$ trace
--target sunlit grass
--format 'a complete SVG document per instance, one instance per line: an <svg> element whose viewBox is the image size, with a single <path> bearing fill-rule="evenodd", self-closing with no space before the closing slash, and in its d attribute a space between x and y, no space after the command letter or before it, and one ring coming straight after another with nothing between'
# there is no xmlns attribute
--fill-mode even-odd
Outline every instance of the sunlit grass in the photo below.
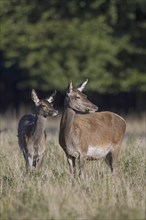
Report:
<svg viewBox="0 0 146 220"><path fill-rule="evenodd" d="M145 219L145 137L142 135L145 131L145 127L144 120L127 119L128 127L127 133L124 139L119 158L121 174L118 178L112 177L109 169L103 160L87 162L85 166L85 177L84 181L72 178L69 172L64 152L60 147L58 143L58 128L55 132L51 133L52 129L59 126L59 119L55 120L51 119L51 123L48 122L47 128L48 136L47 147L43 163L42 171L33 169L30 173L26 173L24 159L19 149L17 141L17 119L11 121L6 118L1 118L0 153L0 191L1 195L0 206L0 219L29 219L103 219Z"/></svg>

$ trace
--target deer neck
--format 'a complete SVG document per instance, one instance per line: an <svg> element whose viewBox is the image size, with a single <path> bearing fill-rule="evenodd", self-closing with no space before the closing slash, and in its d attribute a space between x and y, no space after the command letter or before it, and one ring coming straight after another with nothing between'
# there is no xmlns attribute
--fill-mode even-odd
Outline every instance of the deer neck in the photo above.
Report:
<svg viewBox="0 0 146 220"><path fill-rule="evenodd" d="M41 142L42 138L44 137L44 133L46 125L46 121L47 119L41 115L36 115L36 118L34 128L34 139L35 143L37 143Z"/></svg>
<svg viewBox="0 0 146 220"><path fill-rule="evenodd" d="M76 114L74 110L68 107L64 110L64 111L61 122L61 128L64 129L64 130L66 134L70 134L71 130L72 130L72 126L74 121L75 114Z"/></svg>

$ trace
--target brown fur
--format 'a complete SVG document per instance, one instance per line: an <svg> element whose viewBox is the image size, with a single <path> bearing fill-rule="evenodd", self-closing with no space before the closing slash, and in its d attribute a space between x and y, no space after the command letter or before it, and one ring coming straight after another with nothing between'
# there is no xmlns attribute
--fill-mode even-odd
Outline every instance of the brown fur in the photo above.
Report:
<svg viewBox="0 0 146 220"><path fill-rule="evenodd" d="M76 89L76 90L71 87L67 95L65 102L65 108L62 117L60 125L59 143L65 152L68 160L71 172L75 174L76 170L75 171L76 166L75 164L76 159L79 159L80 165L80 173L81 175L82 168L86 159L98 159L98 155L91 155L90 150L94 152L94 148L100 154L105 158L111 169L111 171L116 170L117 166L117 161L120 148L125 131L126 127L126 124L124 119L118 115L111 112L95 112L96 106L90 102L86 100L86 105L84 105L84 95L82 99L82 93ZM87 108L89 112L94 112L94 113L83 114L79 114L78 111L82 113L82 108L85 113ZM76 96L80 96L80 99L76 99ZM78 106L77 111L74 106ZM108 154L104 153L104 148L107 153ZM89 150L89 145L91 147ZM80 104L78 105L78 101ZM74 97L74 99L71 98ZM82 102L79 101L82 100Z"/></svg>
<svg viewBox="0 0 146 220"><path fill-rule="evenodd" d="M30 114L24 115L20 120L18 126L18 140L21 151L22 150L26 163L26 167L32 167L32 166L36 167L40 167L42 163L43 156L45 151L46 141L46 135L45 128L46 124L47 116L51 115L54 116L58 114L58 111L55 110L52 105L53 99L53 95L52 97L51 95L49 99L45 99L39 100L39 99L35 91L33 89L32 92L32 99L34 102L36 106L36 115Z"/></svg>

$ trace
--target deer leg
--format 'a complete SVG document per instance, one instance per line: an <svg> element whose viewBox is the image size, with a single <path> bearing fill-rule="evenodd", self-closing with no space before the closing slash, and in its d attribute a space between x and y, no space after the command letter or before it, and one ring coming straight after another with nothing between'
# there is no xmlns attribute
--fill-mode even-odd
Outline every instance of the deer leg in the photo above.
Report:
<svg viewBox="0 0 146 220"><path fill-rule="evenodd" d="M112 153L112 157L113 163L112 161L113 170L113 174L118 175L119 173L119 167L118 158L119 152L119 148L120 147L116 148L115 149Z"/></svg>
<svg viewBox="0 0 146 220"><path fill-rule="evenodd" d="M33 157L29 156L28 157L28 163L31 168L33 165Z"/></svg>
<svg viewBox="0 0 146 220"><path fill-rule="evenodd" d="M70 172L75 178L76 172L76 158L72 157L67 157L67 159L69 166Z"/></svg>
<svg viewBox="0 0 146 220"><path fill-rule="evenodd" d="M118 157L120 148L119 145L117 145L112 152L109 152L106 157L106 162L109 166L111 170L111 171L113 174L117 174L119 170L118 163Z"/></svg>
<svg viewBox="0 0 146 220"><path fill-rule="evenodd" d="M105 160L108 166L110 167L112 173L113 171L113 162L112 153L110 151L107 155Z"/></svg>
<svg viewBox="0 0 146 220"><path fill-rule="evenodd" d="M28 172L29 168L29 166L28 155L26 154L24 150L21 152L23 152L23 156L25 160L25 164L26 172Z"/></svg>
<svg viewBox="0 0 146 220"><path fill-rule="evenodd" d="M43 155L42 155L37 158L36 159L35 163L35 167L40 168L42 167L43 157Z"/></svg>
<svg viewBox="0 0 146 220"><path fill-rule="evenodd" d="M29 170L29 167L28 160L25 160L25 162L26 172L30 171Z"/></svg>
<svg viewBox="0 0 146 220"><path fill-rule="evenodd" d="M80 178L84 179L83 170L84 165L86 160L86 157L85 156L81 156L80 154L79 163L79 174Z"/></svg>

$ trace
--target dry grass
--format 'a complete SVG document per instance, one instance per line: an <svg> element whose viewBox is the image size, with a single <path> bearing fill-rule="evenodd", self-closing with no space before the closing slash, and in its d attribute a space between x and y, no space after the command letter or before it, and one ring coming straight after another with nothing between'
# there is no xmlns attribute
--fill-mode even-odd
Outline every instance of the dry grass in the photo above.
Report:
<svg viewBox="0 0 146 220"><path fill-rule="evenodd" d="M127 133L123 142L122 148L119 160L122 173L119 178L113 178L108 167L107 167L103 160L88 162L86 163L85 172L85 181L79 179L73 180L68 171L68 167L64 153L58 143L58 130L59 120L53 119L47 127L48 135L48 144L42 169L38 171L34 170L28 174L26 173L24 160L17 143L17 119L11 120L7 117L1 117L0 156L0 192L1 196L0 205L0 219L22 220L39 219L94 219L145 219L145 166L145 147L146 140L144 136L145 128L144 118L127 118Z"/></svg>

